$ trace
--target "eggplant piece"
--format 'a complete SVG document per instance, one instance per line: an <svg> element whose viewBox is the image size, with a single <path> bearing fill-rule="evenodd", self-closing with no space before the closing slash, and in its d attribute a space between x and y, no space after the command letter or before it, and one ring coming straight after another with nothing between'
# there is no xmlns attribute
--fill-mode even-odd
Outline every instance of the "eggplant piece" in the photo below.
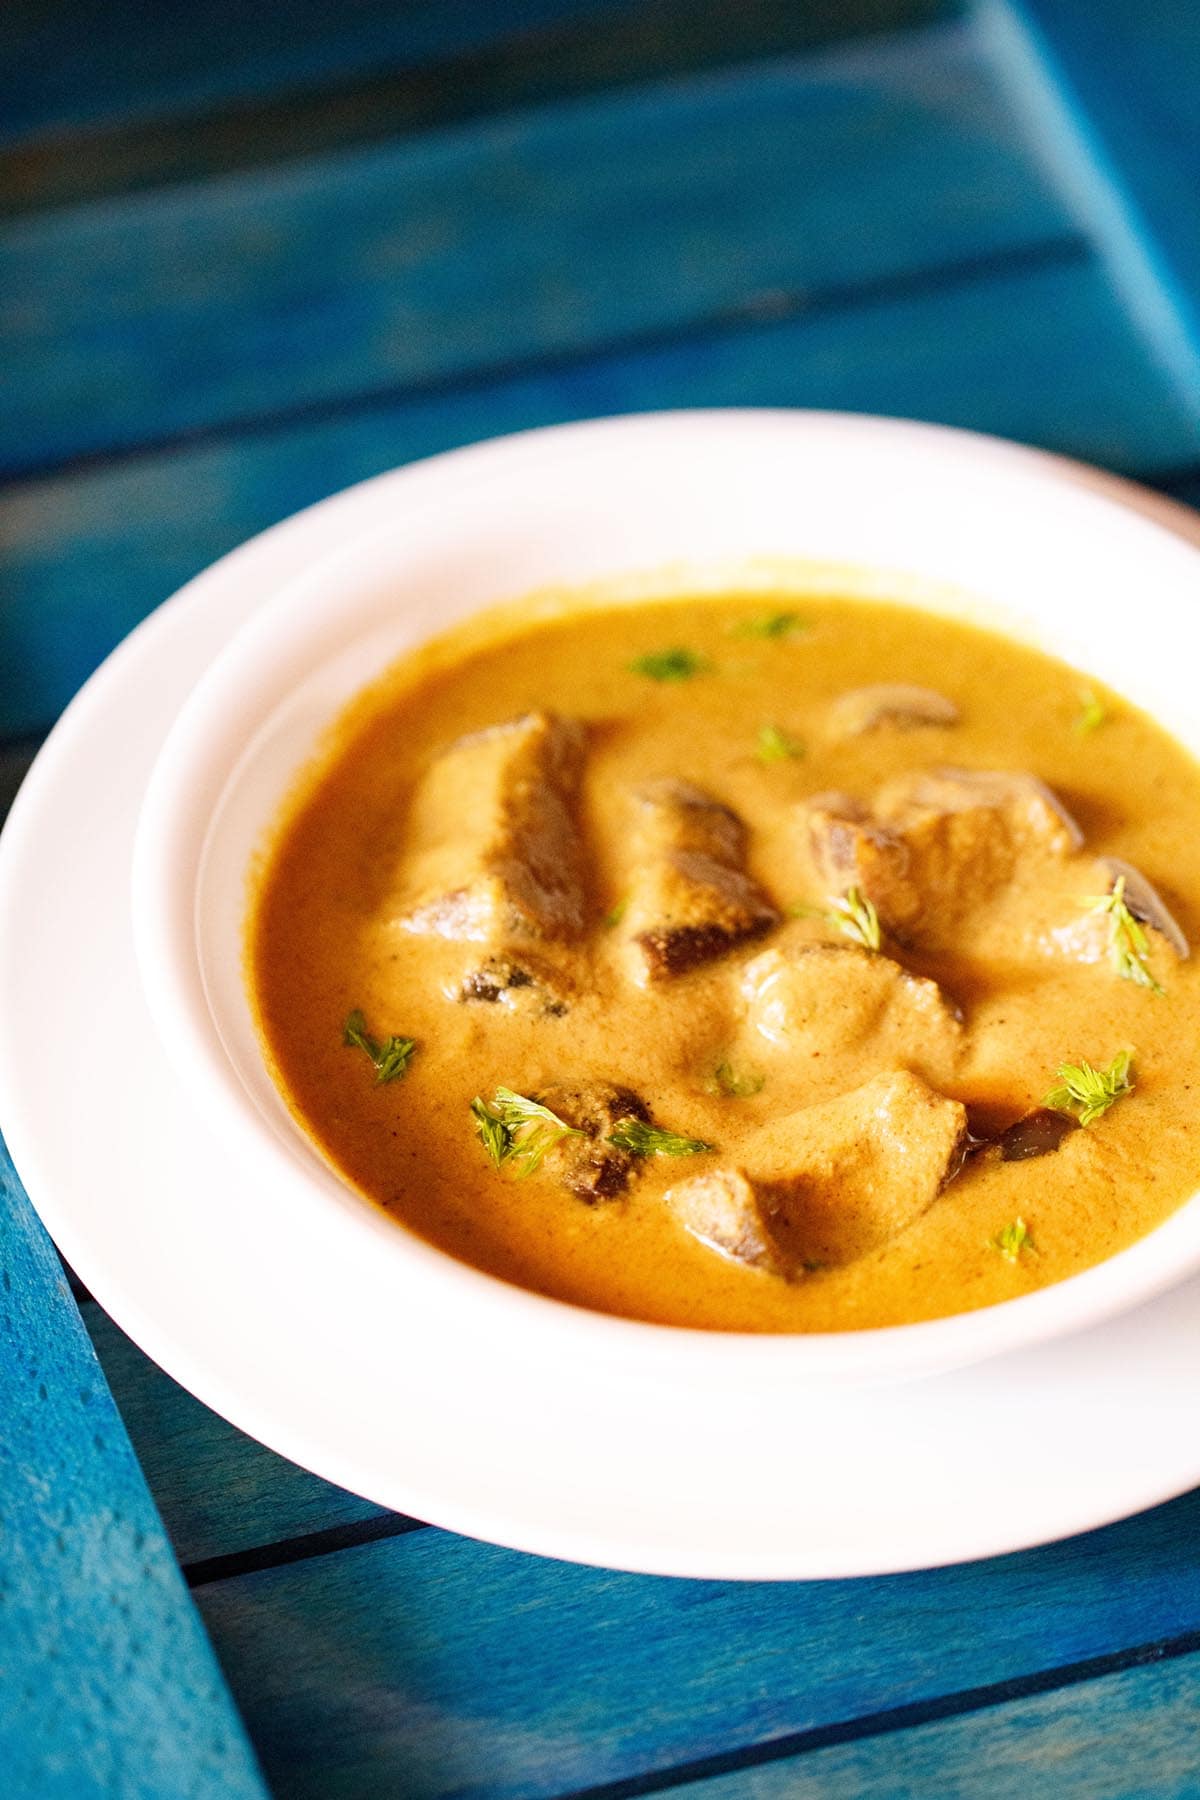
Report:
<svg viewBox="0 0 1200 1800"><path fill-rule="evenodd" d="M1034 1159L1057 1151L1066 1137L1079 1127L1079 1121L1069 1114L1042 1106L1021 1117L1001 1132L992 1145L1002 1161L1008 1162Z"/></svg>
<svg viewBox="0 0 1200 1800"><path fill-rule="evenodd" d="M768 930L779 919L778 911L744 868L746 829L736 813L705 791L681 780L663 779L644 787L635 795L636 819L631 848L632 869L629 904L623 922L626 938L633 947L639 980L650 983L681 974Z"/></svg>
<svg viewBox="0 0 1200 1800"><path fill-rule="evenodd" d="M793 1277L814 1266L836 1266L856 1260L893 1238L923 1214L962 1166L968 1141L965 1108L906 1070L882 1074L849 1093L803 1109L764 1127L749 1140L740 1164L686 1179L669 1190L664 1200L690 1233L723 1253L752 1266Z"/></svg>
<svg viewBox="0 0 1200 1800"><path fill-rule="evenodd" d="M775 1239L770 1206L754 1181L741 1168L719 1168L695 1176L669 1190L664 1201L691 1236L732 1261L787 1279L800 1271L792 1267L783 1246Z"/></svg>
<svg viewBox="0 0 1200 1800"><path fill-rule="evenodd" d="M865 1052L878 1062L891 1058L896 1064L928 1060L943 1065L952 1064L961 1047L962 1028L960 1011L935 981L912 974L889 957L848 943L806 943L795 948L771 947L747 964L739 984L747 1005L747 1023L756 1035L797 1059L817 1059Z"/></svg>
<svg viewBox="0 0 1200 1800"><path fill-rule="evenodd" d="M905 731L930 726L948 727L959 723L960 713L955 703L936 691L916 685L903 683L879 683L851 690L839 696L831 705L829 717L834 734L840 737L860 736L886 726Z"/></svg>
<svg viewBox="0 0 1200 1800"><path fill-rule="evenodd" d="M569 1009L570 988L558 974L528 958L518 961L510 957L496 956L469 970L457 985L453 984L446 990L449 997L466 1004L478 1003L505 1006L510 1010L556 1017L564 1016Z"/></svg>
<svg viewBox="0 0 1200 1800"><path fill-rule="evenodd" d="M970 769L945 766L899 776L880 790L877 810L900 830L908 830L931 819L984 812L997 816L1015 850L1034 848L1062 856L1083 846L1083 832L1060 799L1047 784L1030 772Z"/></svg>
<svg viewBox="0 0 1200 1800"><path fill-rule="evenodd" d="M512 945L574 939L582 932L586 916L583 850L575 814L584 761L585 733L582 724L536 711L457 740L431 764L414 798L409 830L411 851L399 924L410 932L484 944L493 955L503 955Z"/></svg>
<svg viewBox="0 0 1200 1800"><path fill-rule="evenodd" d="M583 1135L564 1138L546 1155L546 1167L574 1197L591 1203L616 1197L623 1192L640 1159L607 1141L620 1122L628 1118L649 1124L651 1115L643 1099L624 1085L601 1082L584 1082L576 1084L553 1084L539 1092L539 1100L569 1126Z"/></svg>
<svg viewBox="0 0 1200 1800"><path fill-rule="evenodd" d="M910 854L900 835L883 824L863 803L839 791L815 794L801 802L799 812L818 886L827 894L845 894L853 886L872 902L885 928L902 936L921 910L922 897L910 871Z"/></svg>
<svg viewBox="0 0 1200 1800"><path fill-rule="evenodd" d="M903 774L883 786L872 809L844 794L820 794L802 803L801 815L816 876L827 892L843 892L854 885L873 903L885 928L901 942L939 943L953 937L960 918L1003 888L1035 874L1050 859L1063 860L1082 845L1082 832L1055 794L1035 776L1020 772L936 768Z"/></svg>

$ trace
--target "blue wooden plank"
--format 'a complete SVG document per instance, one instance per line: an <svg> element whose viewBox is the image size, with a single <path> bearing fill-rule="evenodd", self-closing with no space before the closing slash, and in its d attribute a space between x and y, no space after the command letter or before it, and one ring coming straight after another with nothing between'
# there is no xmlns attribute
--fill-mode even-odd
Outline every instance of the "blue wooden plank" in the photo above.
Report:
<svg viewBox="0 0 1200 1800"><path fill-rule="evenodd" d="M1032 26L1036 44L1069 103L1075 106L1082 128L1136 230L1141 233L1189 335L1194 353L1200 358L1200 214L1195 203L1200 186L1200 14L1191 0L1140 0L1133 8L1121 0L1017 0L1014 10Z"/></svg>
<svg viewBox="0 0 1200 1800"><path fill-rule="evenodd" d="M999 76L1008 84L1015 119L1060 188L1107 267L1124 308L1179 393L1200 413L1200 290L1189 296L1172 271L1129 190L1127 169L1112 156L1094 117L1079 105L1079 97L1043 34L1029 24L1018 0L977 0L976 17ZM1187 159L1182 146L1159 142L1164 173L1185 174ZM1105 56L1116 60L1123 109L1125 72L1120 33L1114 32L1106 43ZM1177 199L1186 203L1200 169L1193 169ZM1054 10L1068 14L1081 10L1072 0ZM1181 55L1177 76L1187 81L1188 61Z"/></svg>
<svg viewBox="0 0 1200 1800"><path fill-rule="evenodd" d="M236 1554L283 1539L385 1516L384 1509L335 1487L269 1451L214 1414L153 1364L116 1328L94 1301L79 1309L179 1559L186 1564Z"/></svg>
<svg viewBox="0 0 1200 1800"><path fill-rule="evenodd" d="M695 326L695 322L784 305L1061 238L1073 224L1012 128L1002 91L967 27L951 24L895 39L475 124L367 150L30 217L0 231L0 360L7 364L0 469L11 473L360 395L377 395Z"/></svg>
<svg viewBox="0 0 1200 1800"><path fill-rule="evenodd" d="M712 1779L671 1787L683 1800L926 1800L935 1794L938 1800L1197 1800L1200 1791L1200 1662L1194 1655L1156 1667L1136 1669L919 1728L872 1736Z"/></svg>
<svg viewBox="0 0 1200 1800"><path fill-rule="evenodd" d="M282 72L267 63L264 85L242 93L241 33L210 45L218 89L199 110L171 105L170 117L131 112L93 117L86 104L82 116L0 149L0 212L22 211L320 154L332 148L386 140L439 124L754 58L789 54L827 42L904 27L961 10L961 0L806 0L803 8L778 0L646 0L598 0L540 28L518 29L521 14L496 8L487 20L495 34L465 43L453 37L453 53L432 62L385 61L378 67L313 74L280 90L272 84ZM208 20L207 9L189 7L178 22L183 27ZM468 8L446 9L437 16L460 24ZM339 14L327 9L316 22L325 26ZM289 10L287 43L296 37Z"/></svg>
<svg viewBox="0 0 1200 1800"><path fill-rule="evenodd" d="M4 1417L0 1464L0 1775L6 1800L76 1800L119 1795L125 1800L248 1799L264 1794L245 1736L185 1588L57 1261L0 1149L0 1364Z"/></svg>
<svg viewBox="0 0 1200 1800"><path fill-rule="evenodd" d="M1115 306L1101 270L1069 252L1044 264L860 299L860 303L743 329L717 329L650 351L587 359L441 394L398 401L115 467L29 485L0 495L0 538L7 558L0 615L0 733L30 729L52 717L103 654L151 607L197 570L244 538L331 490L399 462L503 431L594 414L691 405L811 405L906 414L1000 432L1134 472L1194 461L1200 452L1200 432Z"/></svg>
<svg viewBox="0 0 1200 1800"><path fill-rule="evenodd" d="M323 0L259 0L249 8L240 0L157 0L150 13L139 0L10 0L0 15L0 63L8 74L0 141L81 123L167 115L260 96L269 91L342 81L379 67L413 67L464 53L503 38L619 10L611 0L507 0L499 9L492 0L459 0L449 7L436 0L344 0L336 7Z"/></svg>
<svg viewBox="0 0 1200 1800"><path fill-rule="evenodd" d="M479 1800L527 1800L645 1778L655 1771L899 1708L943 1703L958 1692L1074 1665L1121 1648L1179 1637L1200 1627L1200 1565L1194 1555L1200 1493L1127 1523L1022 1555L888 1579L769 1585L670 1580L574 1568L430 1531L202 1588L196 1594L271 1781L290 1800L366 1797L389 1792L402 1769L404 1794Z"/></svg>

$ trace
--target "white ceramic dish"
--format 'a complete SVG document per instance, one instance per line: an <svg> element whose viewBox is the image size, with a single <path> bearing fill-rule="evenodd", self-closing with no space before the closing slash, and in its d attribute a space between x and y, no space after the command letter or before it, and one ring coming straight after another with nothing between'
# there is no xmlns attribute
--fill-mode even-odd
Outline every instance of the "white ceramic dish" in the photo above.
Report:
<svg viewBox="0 0 1200 1800"><path fill-rule="evenodd" d="M425 1252L414 1258L393 1226L304 1182L262 1180L281 1153L260 1122L240 1115L235 1151L169 1067L137 986L127 897L133 829L151 768L181 704L239 624L326 553L498 475L540 481L545 468L619 444L655 462L670 443L741 433L771 442L806 495L832 457L851 458L868 493L902 495L937 480L951 509L971 482L1048 527L1061 514L1083 533L1081 556L1136 552L1144 593L1169 564L1175 594L1200 564L1178 536L1190 519L1102 477L985 440L918 427L816 416L735 415L621 422L486 446L372 482L289 522L211 570L131 637L65 715L20 797L0 850L0 1121L28 1190L62 1248L119 1324L185 1385L265 1443L371 1498L483 1537L583 1560L669 1573L772 1577L879 1572L1006 1550L1108 1520L1193 1485L1200 1467L1192 1436L1200 1329L1194 1283L1090 1333L898 1390L830 1390L766 1347L710 1337L689 1341L686 1381L668 1353L644 1363L646 1330L534 1303ZM573 1321L552 1361L539 1353L541 1307ZM85 1080L64 1096L58 1056L65 1021ZM1076 657L1140 698L1137 674L1076 649ZM612 1326L632 1347L601 1364L592 1332ZM1137 1272L1147 1290L1178 1271L1155 1262ZM1139 507L1162 513L1163 528L1147 526ZM768 1352L754 1365L729 1351Z"/></svg>
<svg viewBox="0 0 1200 1800"><path fill-rule="evenodd" d="M894 429L825 423L817 457L811 420L777 415L678 415L569 429L493 458L329 557L270 597L212 666L187 702L158 759L143 810L134 860L134 933L145 990L164 1045L191 1093L256 1184L286 1193L297 1221L321 1213L339 1237L338 1261L388 1258L399 1298L413 1285L436 1290L448 1330L468 1332L480 1312L546 1363L578 1355L686 1390L714 1375L738 1382L887 1381L944 1370L1096 1322L1200 1268L1200 1204L1186 1208L1145 1242L1080 1277L1007 1305L917 1326L787 1338L711 1336L594 1316L502 1285L437 1253L351 1194L300 1133L278 1096L262 1062L241 971L247 870L290 784L344 703L407 647L492 602L599 581L639 597L650 584L670 592L776 583L782 563L791 584L913 597L936 609L981 616L1075 661L1148 706L1200 752L1200 717L1185 662L1160 655L1197 580L1194 551L1104 498L1049 487L1022 462L985 473L942 440L916 464ZM1137 580L1141 630L1129 633L1129 589Z"/></svg>

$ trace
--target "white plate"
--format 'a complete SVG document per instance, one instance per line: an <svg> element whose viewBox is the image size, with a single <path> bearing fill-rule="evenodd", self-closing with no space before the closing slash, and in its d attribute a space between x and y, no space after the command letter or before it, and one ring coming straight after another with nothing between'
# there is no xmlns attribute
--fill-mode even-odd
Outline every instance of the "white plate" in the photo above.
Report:
<svg viewBox="0 0 1200 1800"><path fill-rule="evenodd" d="M139 629L92 680L61 721L21 793L0 849L0 1123L32 1200L67 1257L116 1321L174 1377L241 1428L313 1470L376 1501L473 1535L576 1560L671 1574L770 1578L883 1573L1015 1549L1108 1521L1183 1491L1200 1480L1200 1446L1192 1429L1200 1377L1200 1284L1191 1282L1096 1331L908 1387L869 1391L773 1390L745 1407L720 1379L668 1408L655 1384L581 1365L570 1382L533 1364L522 1344L504 1341L484 1308L473 1341L445 1341L435 1307L397 1309L387 1267L356 1266L351 1294L319 1217L307 1215L301 1236L277 1193L246 1191L245 1172L209 1131L164 1059L140 993L130 932L129 871L135 821L153 761L179 707L203 670L260 601L331 549L498 457L545 456L542 433L380 477L283 524L207 572ZM826 432L892 436L900 453L1033 471L1044 484L1100 489L1200 542L1192 516L1104 476L963 433L809 414L795 423L817 456Z"/></svg>

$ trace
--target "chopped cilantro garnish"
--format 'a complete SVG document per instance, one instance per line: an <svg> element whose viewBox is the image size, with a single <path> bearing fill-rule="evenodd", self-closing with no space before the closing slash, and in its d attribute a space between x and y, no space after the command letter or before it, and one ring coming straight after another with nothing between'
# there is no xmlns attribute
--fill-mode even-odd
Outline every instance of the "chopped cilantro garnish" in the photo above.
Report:
<svg viewBox="0 0 1200 1800"><path fill-rule="evenodd" d="M376 1085L386 1084L405 1075L416 1048L416 1040L394 1034L379 1044L368 1032L364 1014L357 1007L349 1015L344 1025L343 1044L361 1049L369 1058L376 1071Z"/></svg>
<svg viewBox="0 0 1200 1800"><path fill-rule="evenodd" d="M805 746L802 741L790 735L774 723L764 723L760 728L757 739L757 755L760 761L767 763L800 758L805 755Z"/></svg>
<svg viewBox="0 0 1200 1800"><path fill-rule="evenodd" d="M1148 967L1149 942L1143 926L1133 913L1125 899L1126 877L1120 875L1109 894L1086 899L1088 911L1109 915L1109 952L1111 965L1119 976L1162 996L1165 991Z"/></svg>
<svg viewBox="0 0 1200 1800"><path fill-rule="evenodd" d="M770 640L785 640L806 635L811 629L810 624L798 613L793 610L778 610L754 616L731 624L729 628L729 636Z"/></svg>
<svg viewBox="0 0 1200 1800"><path fill-rule="evenodd" d="M633 1117L628 1117L619 1121L607 1141L615 1147L639 1156L655 1154L674 1156L686 1156L705 1152L715 1148L711 1144L677 1134Z"/></svg>
<svg viewBox="0 0 1200 1800"><path fill-rule="evenodd" d="M1089 735L1105 722L1109 716L1108 708L1091 689L1083 688L1077 691L1081 709L1074 722L1074 730L1081 735Z"/></svg>
<svg viewBox="0 0 1200 1800"><path fill-rule="evenodd" d="M1019 1217L1002 1228L989 1242L988 1247L994 1250L1007 1261L1013 1264L1018 1263L1022 1252L1034 1255L1039 1254L1024 1220Z"/></svg>
<svg viewBox="0 0 1200 1800"><path fill-rule="evenodd" d="M580 1131L568 1125L547 1107L506 1087L498 1086L490 1103L477 1095L471 1104L477 1134L494 1166L499 1168L510 1162L518 1174L524 1176L534 1172L548 1151L565 1137L583 1135Z"/></svg>
<svg viewBox="0 0 1200 1800"><path fill-rule="evenodd" d="M876 952L881 948L882 931L876 908L857 886L851 886L845 895L832 897L826 907L805 902L794 903L789 910L792 916L818 918L863 947Z"/></svg>
<svg viewBox="0 0 1200 1800"><path fill-rule="evenodd" d="M646 653L634 659L628 666L630 671L658 682L682 682L711 671L712 665L706 658L685 646L675 646L656 652Z"/></svg>
<svg viewBox="0 0 1200 1800"><path fill-rule="evenodd" d="M1122 1097L1133 1091L1134 1083L1130 1075L1131 1052L1122 1050L1106 1069L1097 1069L1084 1059L1077 1065L1064 1063L1055 1071L1059 1085L1046 1096L1044 1104L1056 1110L1076 1114L1081 1126L1088 1126L1105 1113Z"/></svg>
<svg viewBox="0 0 1200 1800"><path fill-rule="evenodd" d="M715 1068L712 1084L716 1091L728 1097L735 1098L751 1097L761 1092L765 1084L765 1075L755 1071L737 1071L729 1060L722 1060Z"/></svg>

